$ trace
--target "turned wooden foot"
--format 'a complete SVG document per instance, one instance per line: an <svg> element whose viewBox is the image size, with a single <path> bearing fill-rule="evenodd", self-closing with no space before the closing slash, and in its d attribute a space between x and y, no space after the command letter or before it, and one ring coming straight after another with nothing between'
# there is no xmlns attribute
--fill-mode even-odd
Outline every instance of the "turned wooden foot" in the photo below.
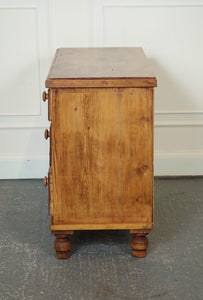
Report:
<svg viewBox="0 0 203 300"><path fill-rule="evenodd" d="M56 251L56 257L60 259L66 259L70 257L71 242L68 236L64 234L58 234L57 236L56 234L56 239L54 243L54 247Z"/></svg>
<svg viewBox="0 0 203 300"><path fill-rule="evenodd" d="M71 253L70 254L71 246L71 242L67 234L61 233L54 233L54 234L56 237L56 239L54 243L54 247L56 251L56 257L59 259L67 259L69 258Z"/></svg>
<svg viewBox="0 0 203 300"><path fill-rule="evenodd" d="M148 240L146 236L148 234L146 233L136 233L132 238L131 243L132 251L132 255L139 258L145 257L147 253L148 244Z"/></svg>

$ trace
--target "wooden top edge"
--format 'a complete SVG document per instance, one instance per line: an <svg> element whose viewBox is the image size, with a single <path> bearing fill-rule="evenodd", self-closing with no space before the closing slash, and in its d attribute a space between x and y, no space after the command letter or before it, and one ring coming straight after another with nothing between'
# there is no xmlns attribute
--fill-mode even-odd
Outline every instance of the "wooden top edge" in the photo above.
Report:
<svg viewBox="0 0 203 300"><path fill-rule="evenodd" d="M45 83L46 88L71 88L75 87L80 88L91 88L102 87L106 88L121 87L157 87L157 79L155 78L115 78L107 79L109 78L87 79L76 79L78 80L72 79L61 78L59 79L47 79Z"/></svg>
<svg viewBox="0 0 203 300"><path fill-rule="evenodd" d="M98 81L107 80L142 80L146 79L157 80L155 76L153 77L110 77L112 78L104 77L90 77L86 78L82 77L76 77L78 78L73 77L65 78L67 77L55 78L49 78L48 75L46 81L50 82L51 81L66 80L68 83L68 81L79 80L84 80L82 81L88 80L89 82L89 80L93 81L94 80Z"/></svg>

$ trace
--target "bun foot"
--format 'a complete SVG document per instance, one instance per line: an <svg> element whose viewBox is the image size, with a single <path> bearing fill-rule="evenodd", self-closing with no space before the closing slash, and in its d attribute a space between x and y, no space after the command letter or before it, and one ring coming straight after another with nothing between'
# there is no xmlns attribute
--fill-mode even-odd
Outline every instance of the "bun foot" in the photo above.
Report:
<svg viewBox="0 0 203 300"><path fill-rule="evenodd" d="M148 244L148 240L146 236L147 233L136 233L132 238L131 242L132 254L134 256L140 258L145 257L147 253Z"/></svg>
<svg viewBox="0 0 203 300"><path fill-rule="evenodd" d="M54 247L56 251L56 257L59 259L68 259L70 256L71 242L68 236L64 234L57 234L56 237L56 239L54 243Z"/></svg>

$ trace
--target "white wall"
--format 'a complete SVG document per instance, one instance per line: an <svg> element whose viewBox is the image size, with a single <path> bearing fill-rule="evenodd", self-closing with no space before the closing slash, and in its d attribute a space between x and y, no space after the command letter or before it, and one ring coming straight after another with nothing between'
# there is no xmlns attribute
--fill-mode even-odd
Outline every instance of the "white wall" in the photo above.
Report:
<svg viewBox="0 0 203 300"><path fill-rule="evenodd" d="M48 142L43 139L43 130L49 126L47 119L47 105L41 101L41 94L44 89L44 82L53 56L56 48L61 47L123 46L143 46L158 80L158 87L155 93L155 175L194 175L203 174L203 61L202 57L203 49L203 1L169 0L150 1L124 0L52 0L36 1L0 0L0 64L1 68L0 77L0 178L31 178L42 177L47 174L48 166Z"/></svg>

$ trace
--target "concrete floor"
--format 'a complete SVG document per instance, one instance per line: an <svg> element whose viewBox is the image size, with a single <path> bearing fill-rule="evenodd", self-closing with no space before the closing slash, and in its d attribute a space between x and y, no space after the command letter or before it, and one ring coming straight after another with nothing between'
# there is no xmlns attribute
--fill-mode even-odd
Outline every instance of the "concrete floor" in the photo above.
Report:
<svg viewBox="0 0 203 300"><path fill-rule="evenodd" d="M85 231L75 232L72 238L72 257L68 260L56 260L53 245L54 237L50 234L47 201L47 189L42 186L42 180L0 180L0 300L14 299L27 300L43 299L50 300L54 299L87 300L121 300L164 299L192 300L203 299L203 284L202 221L203 177L194 179L155 179L155 221L154 232L149 235L150 244L147 258L137 259L131 256L130 242L131 236L128 231Z"/></svg>

